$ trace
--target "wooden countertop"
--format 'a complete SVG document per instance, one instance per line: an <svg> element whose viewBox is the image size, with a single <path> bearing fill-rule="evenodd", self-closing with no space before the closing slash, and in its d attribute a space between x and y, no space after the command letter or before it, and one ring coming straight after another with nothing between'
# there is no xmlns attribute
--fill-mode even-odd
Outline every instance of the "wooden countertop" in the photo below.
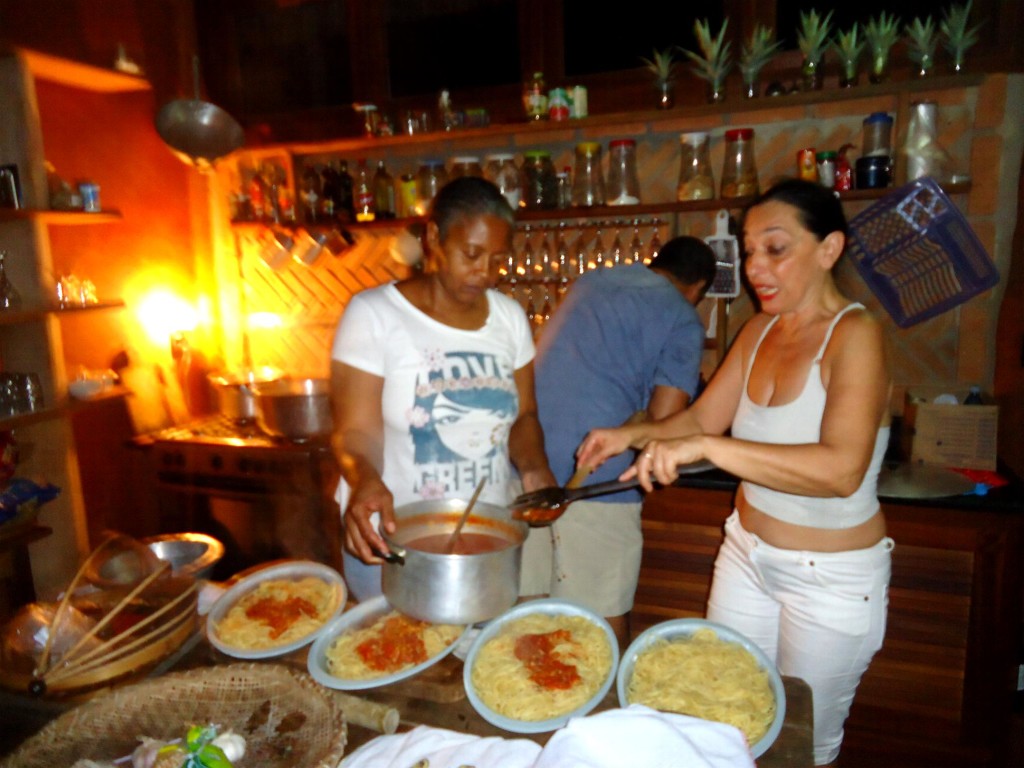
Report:
<svg viewBox="0 0 1024 768"><path fill-rule="evenodd" d="M412 678L383 687L344 693L396 708L400 716L398 731L407 731L421 724L471 734L512 738L529 738L543 745L552 734L513 734L493 726L477 714L465 694L462 679L462 661L450 655L437 664ZM757 762L758 768L800 768L813 766L812 745L813 715L810 689L804 681L794 678L783 678L787 699L784 725L776 742ZM17 741L0 742L0 749L12 749L22 740L70 707L72 703L32 698L18 694L0 691L0 716L8 727L6 737L21 736ZM157 668L152 674L234 663L238 661L212 648L202 635L197 635L176 655ZM380 734L367 728L349 722L346 755ZM301 670L306 670L306 648L283 657L262 663L278 663ZM614 708L619 704L613 689L595 711Z"/></svg>

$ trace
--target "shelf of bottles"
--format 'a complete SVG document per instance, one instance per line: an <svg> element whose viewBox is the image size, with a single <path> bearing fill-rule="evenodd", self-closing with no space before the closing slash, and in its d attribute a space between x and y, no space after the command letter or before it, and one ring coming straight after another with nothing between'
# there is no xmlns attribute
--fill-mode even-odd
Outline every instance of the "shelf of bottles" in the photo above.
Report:
<svg viewBox="0 0 1024 768"><path fill-rule="evenodd" d="M590 271L639 263L648 264L660 250L665 234L666 219L654 217L563 218L546 221L528 221L518 223L514 237L513 248L506 263L500 268L499 289L519 302L524 309L536 336L553 316L574 280Z"/></svg>

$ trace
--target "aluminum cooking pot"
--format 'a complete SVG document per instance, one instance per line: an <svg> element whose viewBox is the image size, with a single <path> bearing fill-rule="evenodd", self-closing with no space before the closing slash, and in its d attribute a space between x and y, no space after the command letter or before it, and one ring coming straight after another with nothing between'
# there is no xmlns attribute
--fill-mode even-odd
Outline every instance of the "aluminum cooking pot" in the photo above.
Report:
<svg viewBox="0 0 1024 768"><path fill-rule="evenodd" d="M325 379L308 378L304 379L285 379L252 385L256 398L256 412L257 422L261 429L271 435L298 442L330 436L333 426L329 392L329 382Z"/></svg>
<svg viewBox="0 0 1024 768"><path fill-rule="evenodd" d="M256 418L256 406L254 386L259 383L269 383L281 379L281 374L268 371L260 374L253 372L245 374L213 373L208 376L208 381L215 394L219 413L241 424L252 421Z"/></svg>
<svg viewBox="0 0 1024 768"><path fill-rule="evenodd" d="M527 524L513 520L508 508L482 502L476 503L461 532L467 543L476 542L468 549L481 549L475 554L447 554L443 546L452 533L467 502L461 499L421 501L395 508L397 528L393 534L382 533L391 551L382 569L382 590L390 604L403 613L433 623L470 624L494 618L512 606L518 598L522 549L528 530Z"/></svg>

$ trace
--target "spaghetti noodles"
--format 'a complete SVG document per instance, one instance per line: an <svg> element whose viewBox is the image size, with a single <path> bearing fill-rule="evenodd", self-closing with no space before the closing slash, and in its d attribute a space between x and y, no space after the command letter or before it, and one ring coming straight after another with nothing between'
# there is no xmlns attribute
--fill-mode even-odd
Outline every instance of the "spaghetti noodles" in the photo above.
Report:
<svg viewBox="0 0 1024 768"><path fill-rule="evenodd" d="M472 683L481 701L494 712L517 720L538 721L558 717L573 711L591 699L611 673L612 652L605 630L582 616L555 615L536 613L512 621L483 645L475 659L471 675Z"/></svg>
<svg viewBox="0 0 1024 768"><path fill-rule="evenodd" d="M640 703L659 710L679 713L732 725L742 730L751 746L762 738L774 720L776 705L768 674L742 645L719 639L714 630L703 628L687 637L654 642L637 657L627 691L628 703Z"/></svg>
<svg viewBox="0 0 1024 768"><path fill-rule="evenodd" d="M380 617L369 626L342 633L325 651L326 665L329 672L339 678L353 680L365 680L392 674L421 663L441 653L457 640L464 628L456 625L436 625L414 619L393 611Z"/></svg>
<svg viewBox="0 0 1024 768"><path fill-rule="evenodd" d="M225 644L247 650L268 648L289 643L303 637L320 628L336 609L341 596L337 586L315 577L307 577L297 580L284 579L263 581L234 604L216 626L217 637Z"/></svg>

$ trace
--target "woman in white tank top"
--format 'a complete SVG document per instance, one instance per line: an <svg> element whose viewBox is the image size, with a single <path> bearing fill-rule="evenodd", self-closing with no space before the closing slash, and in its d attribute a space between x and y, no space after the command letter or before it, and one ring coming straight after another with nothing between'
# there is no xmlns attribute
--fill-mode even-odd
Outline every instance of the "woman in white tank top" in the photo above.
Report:
<svg viewBox="0 0 1024 768"><path fill-rule="evenodd" d="M891 381L882 328L865 310L840 294L831 272L845 245L846 223L839 200L821 185L789 179L774 186L748 208L744 223L745 273L761 311L744 326L704 392L689 409L660 422L593 430L579 447L578 463L592 466L631 447L640 454L624 478L638 475L648 491L653 481L673 483L677 466L706 459L741 479L735 510L726 525L726 538L717 559L707 615L748 635L778 662L781 672L805 678L814 690L816 765L830 765L838 755L843 725L857 685L884 634L891 547L875 491L889 430Z"/></svg>

